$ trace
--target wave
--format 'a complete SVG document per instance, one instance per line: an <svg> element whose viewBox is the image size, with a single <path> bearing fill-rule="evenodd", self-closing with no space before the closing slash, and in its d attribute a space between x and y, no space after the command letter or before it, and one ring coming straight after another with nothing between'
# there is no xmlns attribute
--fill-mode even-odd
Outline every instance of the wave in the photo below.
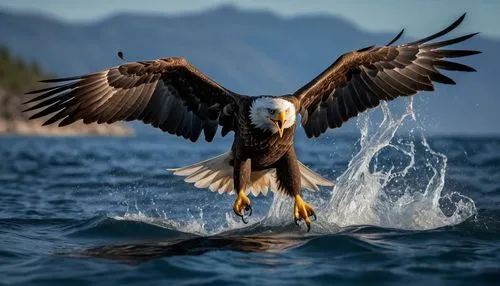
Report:
<svg viewBox="0 0 500 286"><path fill-rule="evenodd" d="M73 228L67 228L69 221L60 221L67 231L67 235L73 242L82 240L87 246L89 238L99 239L98 246L77 249L73 246L69 248L59 250L56 255L76 257L95 257L121 261L136 264L158 258L182 255L199 255L213 250L266 253L280 253L286 250L299 249L311 255L315 253L347 253L351 255L391 251L400 244L411 244L420 249L422 243L441 243L442 239L453 240L458 238L470 241L490 241L495 242L498 238L500 211L481 211L477 219L469 219L457 227L449 226L431 230L406 230L366 225L339 228L335 234L315 233L303 235L293 223L271 226L264 220L247 227L229 230L214 235L201 235L178 231L179 225L175 222L138 215L122 217L98 217L85 221L73 222Z"/></svg>

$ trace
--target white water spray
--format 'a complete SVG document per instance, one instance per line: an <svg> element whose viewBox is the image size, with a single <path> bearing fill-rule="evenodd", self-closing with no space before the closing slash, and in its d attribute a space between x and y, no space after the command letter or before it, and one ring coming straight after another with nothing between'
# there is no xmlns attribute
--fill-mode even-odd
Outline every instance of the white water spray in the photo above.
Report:
<svg viewBox="0 0 500 286"><path fill-rule="evenodd" d="M370 129L370 112L363 113L358 119L358 124L361 132L360 149L350 161L347 170L339 177L333 190L331 200L323 210L327 223L343 227L353 225L371 225L402 229L430 229L459 223L476 213L474 202L468 197L452 194L457 198L453 204L453 209L447 211L448 215L444 213L440 203L441 199L449 199L450 195L443 195L447 162L446 156L431 149L423 135L417 141L412 134L408 140L394 140L394 136L399 127L409 118L416 120L413 111L412 98L410 97L406 110L400 117L394 117L386 102L381 104L383 119L376 128ZM406 158L398 162L382 158L384 151L392 151L391 158L395 156L395 152L400 154L397 158Z"/></svg>

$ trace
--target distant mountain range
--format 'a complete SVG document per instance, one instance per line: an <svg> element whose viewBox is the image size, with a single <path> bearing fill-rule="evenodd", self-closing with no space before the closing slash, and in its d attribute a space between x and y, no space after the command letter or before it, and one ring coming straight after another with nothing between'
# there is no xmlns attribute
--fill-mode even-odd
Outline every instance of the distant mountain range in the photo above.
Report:
<svg viewBox="0 0 500 286"><path fill-rule="evenodd" d="M173 56L183 56L205 73L226 87L236 92L253 95L291 93L320 73L343 53L373 44L385 44L394 34L367 32L342 19L331 16L306 16L294 18L282 18L272 13L240 10L233 7L226 6L200 13L175 16L122 14L94 23L80 24L66 23L41 15L13 13L0 10L0 44L8 47L11 53L26 60L38 62L43 69L61 76L67 76L95 71L122 63L115 54L122 49L127 60L143 60ZM483 54L460 61L478 68L478 73L450 75L458 82L457 86L438 86L436 92L417 96L417 112L428 132L444 134L500 134L500 97L497 88L499 77L496 70L500 63L500 40L479 36L455 47L482 50ZM404 27L404 23L394 23L395 30ZM451 23L444 23L431 34ZM460 34L460 28L455 34Z"/></svg>

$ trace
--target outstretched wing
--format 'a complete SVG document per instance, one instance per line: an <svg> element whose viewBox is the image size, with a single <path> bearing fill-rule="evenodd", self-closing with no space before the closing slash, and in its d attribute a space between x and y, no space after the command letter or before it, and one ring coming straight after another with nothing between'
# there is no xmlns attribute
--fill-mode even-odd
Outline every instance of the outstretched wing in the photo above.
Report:
<svg viewBox="0 0 500 286"><path fill-rule="evenodd" d="M37 103L24 111L35 110L39 111L29 119L52 115L43 125L51 124L60 121L59 126L64 126L80 120L86 123L111 123L121 120L139 120L172 134L196 141L203 130L205 139L210 142L213 138L219 125L223 127L222 131L223 135L234 129L233 115L237 107L237 95L221 86L207 77L182 58L166 58L144 62L131 62L96 73L76 77L47 80L41 81L47 83L58 83L58 85L30 92L27 94L37 94L37 96L25 103Z"/></svg>
<svg viewBox="0 0 500 286"><path fill-rule="evenodd" d="M438 69L469 72L475 70L471 67L443 59L462 57L481 53L473 50L448 50L443 47L464 41L478 33L475 33L444 41L432 43L428 42L444 35L458 26L464 20L465 14L450 26L440 32L420 40L398 46L389 46L398 39L401 33L387 45L382 47L370 47L344 54L339 58L328 68L314 79L294 93L295 97L299 99L301 104L300 111L302 118L302 125L308 137L317 137L329 128L337 128L350 118L367 109L379 105L380 100L392 100L397 97L413 95L422 90L430 91L434 90L433 82L448 84L456 84L453 80L442 74Z"/></svg>

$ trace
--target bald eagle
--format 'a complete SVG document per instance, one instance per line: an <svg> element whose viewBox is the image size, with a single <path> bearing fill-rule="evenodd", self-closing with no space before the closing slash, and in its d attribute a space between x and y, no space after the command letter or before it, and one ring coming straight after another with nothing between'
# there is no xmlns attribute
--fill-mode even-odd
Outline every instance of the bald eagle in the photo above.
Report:
<svg viewBox="0 0 500 286"><path fill-rule="evenodd" d="M249 96L238 94L223 87L202 73L186 60L178 57L164 58L150 61L130 62L95 73L73 77L43 80L44 83L58 83L54 86L28 92L37 96L27 102L34 104L25 111L37 110L32 119L50 115L44 125L59 122L59 126L64 126L82 119L84 123L111 123L121 120L140 120L171 134L181 136L194 142L203 134L206 141L211 142L220 126L222 136L234 131L234 140L231 148L228 152L196 164L172 170L175 175L184 176L186 182L192 183L199 188L209 188L212 192L238 194L232 210L245 221L252 211L249 192L256 196L269 191L280 192L293 197L295 201L293 214L296 224L303 219L309 232L311 219L316 218L313 206L302 200L301 189L316 191L321 186L333 186L331 182L308 168L297 160L293 141L299 114L301 118L301 125L308 137L318 137L329 129L341 127L344 122L369 108L377 107L382 100L389 101L401 96L409 96L423 90L434 91L433 83L456 84L452 79L442 74L439 70L466 71L476 71L470 67L446 59L470 56L480 52L472 50L452 50L443 48L466 40L477 34L470 34L444 41L430 42L446 34L458 26L464 20L465 14L447 28L426 38L397 46L392 45L401 35L403 31L385 46L372 46L344 54L314 79L292 94L282 95Z"/></svg>

